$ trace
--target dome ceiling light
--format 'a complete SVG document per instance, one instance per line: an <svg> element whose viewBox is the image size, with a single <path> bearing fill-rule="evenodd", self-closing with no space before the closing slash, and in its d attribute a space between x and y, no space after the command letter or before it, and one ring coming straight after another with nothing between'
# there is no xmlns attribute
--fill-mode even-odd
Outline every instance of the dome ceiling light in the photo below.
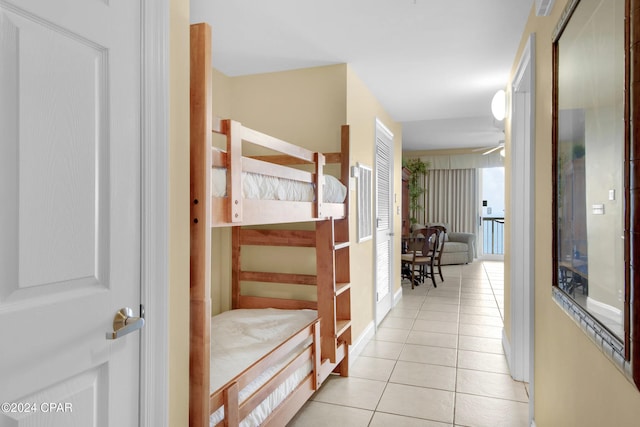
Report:
<svg viewBox="0 0 640 427"><path fill-rule="evenodd" d="M491 105L491 110L493 115L496 120L501 121L505 119L506 113L506 95L505 91L501 89L497 91L492 100Z"/></svg>

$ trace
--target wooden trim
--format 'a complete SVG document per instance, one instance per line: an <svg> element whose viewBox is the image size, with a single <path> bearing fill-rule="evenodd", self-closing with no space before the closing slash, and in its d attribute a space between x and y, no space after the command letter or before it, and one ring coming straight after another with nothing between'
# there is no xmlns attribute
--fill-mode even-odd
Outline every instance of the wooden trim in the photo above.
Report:
<svg viewBox="0 0 640 427"><path fill-rule="evenodd" d="M320 372L321 368L321 338L320 323L318 322L313 325L313 346L314 358L313 356L314 364L314 371L313 390L317 390L322 383L321 374Z"/></svg>
<svg viewBox="0 0 640 427"><path fill-rule="evenodd" d="M627 219L629 232L624 239L629 243L625 250L626 259L631 263L625 295L628 306L625 311L625 329L628 333L628 347L630 347L630 360L633 380L637 388L640 389L640 269L640 158L640 126L636 125L640 122L640 67L637 66L640 61L640 0L628 0L626 4L628 8L630 17L627 21L626 33L629 35L627 41L629 48L626 64L628 79L626 87L630 89L626 92L625 113L631 115L631 122L627 127L629 132L630 146L628 168L625 172L629 178L626 182L629 184L627 205L631 212Z"/></svg>
<svg viewBox="0 0 640 427"><path fill-rule="evenodd" d="M342 183L347 189L347 195L344 202L344 216L334 216L334 218L346 218L348 227L350 207L350 164L350 129L349 125L341 125L341 163L340 167L341 171L340 173L341 177L340 179ZM349 234L347 231L347 242L349 239Z"/></svg>
<svg viewBox="0 0 640 427"><path fill-rule="evenodd" d="M261 156L248 156L251 158L281 165L307 165L311 163L301 159L296 158L286 155L265 155ZM327 164L337 164L341 163L342 159L342 153L331 152L333 153L324 153L325 159Z"/></svg>
<svg viewBox="0 0 640 427"><path fill-rule="evenodd" d="M241 223L243 218L242 179L242 148L241 133L242 127L239 122L231 121L227 121L229 132L227 135L227 184L228 214L226 221L232 223Z"/></svg>
<svg viewBox="0 0 640 427"><path fill-rule="evenodd" d="M313 218L321 218L324 214L323 210L324 200L323 192L324 188L324 178L323 171L325 164L325 159L323 153L315 153L314 157L315 163L315 182L314 180L316 191L315 208L313 214Z"/></svg>
<svg viewBox="0 0 640 427"><path fill-rule="evenodd" d="M342 162L343 157L342 153L324 153L325 159L326 164L341 164ZM348 165L348 155L346 156L347 162Z"/></svg>
<svg viewBox="0 0 640 427"><path fill-rule="evenodd" d="M285 222L301 222L327 219L332 217L337 218L341 218L345 216L345 212L347 208L347 204L331 203L323 203L323 215L315 218L314 211L315 202L309 202L267 200L243 199L243 222L234 224L246 226L257 225L279 224ZM230 225L220 214L224 212L229 203L227 197L211 197L212 206L211 221L214 227L228 226Z"/></svg>
<svg viewBox="0 0 640 427"><path fill-rule="evenodd" d="M350 168L350 129L349 125L342 125L341 128L341 181L349 190Z"/></svg>
<svg viewBox="0 0 640 427"><path fill-rule="evenodd" d="M256 229L242 229L240 236L240 245L283 246L308 247L315 247L315 232L304 230L278 230Z"/></svg>
<svg viewBox="0 0 640 427"><path fill-rule="evenodd" d="M227 426L238 426L242 418L241 419L239 408L239 393L240 389L237 382L233 382L229 387L224 390L223 395L224 407L226 423Z"/></svg>
<svg viewBox="0 0 640 427"><path fill-rule="evenodd" d="M246 127L242 127L241 134L241 139L246 141L287 155L296 158L312 163L314 160L314 153L311 151L279 139L260 132Z"/></svg>
<svg viewBox="0 0 640 427"><path fill-rule="evenodd" d="M268 308L291 309L317 309L317 303L313 301L296 300L265 297L253 296L239 296L238 301L238 306L234 308Z"/></svg>
<svg viewBox="0 0 640 427"><path fill-rule="evenodd" d="M240 285L241 261L241 246L240 241L241 229L238 225L231 228L232 240L232 251L231 255L232 263L232 289L231 293L232 299L232 309L240 308L240 296L241 292Z"/></svg>
<svg viewBox="0 0 640 427"><path fill-rule="evenodd" d="M316 275L301 274L281 273L247 271L241 271L239 277L240 281L249 281L265 283L279 283L290 284L307 285L316 286Z"/></svg>
<svg viewBox="0 0 640 427"><path fill-rule="evenodd" d="M284 154L282 155L265 155L247 156L250 158L271 163L285 166L296 165L308 165L312 164L311 162L301 159L289 156Z"/></svg>
<svg viewBox="0 0 640 427"><path fill-rule="evenodd" d="M336 304L334 283L335 285L335 266L333 246L334 238L334 221L321 221L316 223L316 262L317 284L318 315L321 319L321 329L322 333L321 346L322 359L328 358L332 362L336 362L336 323L334 310Z"/></svg>
<svg viewBox="0 0 640 427"><path fill-rule="evenodd" d="M191 426L208 426L209 412L208 397L209 393L210 349L210 307L211 241L209 237L211 206L210 198L211 152L211 123L212 111L211 88L211 28L206 24L191 25L190 42L191 55L190 64L190 178L191 182L190 273L190 370L189 421Z"/></svg>
<svg viewBox="0 0 640 427"><path fill-rule="evenodd" d="M247 157L242 157L242 164L243 172L248 172L271 176L280 178L287 179L309 183L315 182L314 175L309 172L268 162Z"/></svg>
<svg viewBox="0 0 640 427"><path fill-rule="evenodd" d="M321 382L324 382L329 375L333 372L337 371L342 376L348 376L348 347L346 343L340 342L336 347L336 361L332 362L327 358L323 358L322 361L320 371L320 376Z"/></svg>
<svg viewBox="0 0 640 427"><path fill-rule="evenodd" d="M552 182L552 246L551 250L552 256L552 286L557 286L558 280L558 270L556 261L558 258L558 238L557 234L558 226L557 211L558 213L558 204L557 200L558 188L557 178L558 174L557 158L558 144L558 57L559 49L556 39L552 46L552 172L550 178Z"/></svg>
<svg viewBox="0 0 640 427"><path fill-rule="evenodd" d="M631 69L631 60L635 53L632 44L632 38L631 29L637 27L630 21L634 18L631 12L631 0L625 0L625 55L624 109L624 118L625 122L624 133L625 148L624 153L625 162L623 171L625 187L631 182L631 166L639 152L637 147L632 146L636 141L631 132L631 103L633 99L632 90L632 83L640 79L640 71ZM623 311L624 349L625 360L631 360L632 355L631 346L631 300L633 283L632 278L633 264L631 258L631 246L634 242L633 231L640 231L631 225L634 214L634 205L630 199L632 189L637 187L637 180L635 185L625 188L624 196L625 206L630 207L630 212L626 213L624 219L624 240L625 282L624 291L625 295ZM639 114L634 118L640 118Z"/></svg>

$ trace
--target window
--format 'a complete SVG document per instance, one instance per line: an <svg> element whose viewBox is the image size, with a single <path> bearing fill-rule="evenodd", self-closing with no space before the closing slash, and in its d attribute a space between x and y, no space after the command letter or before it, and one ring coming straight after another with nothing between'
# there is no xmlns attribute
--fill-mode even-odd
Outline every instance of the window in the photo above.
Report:
<svg viewBox="0 0 640 427"><path fill-rule="evenodd" d="M372 215L372 168L361 164L357 163L354 170L354 174L357 180L357 217L358 215L357 226L358 242L360 242L372 239L372 228L373 224Z"/></svg>

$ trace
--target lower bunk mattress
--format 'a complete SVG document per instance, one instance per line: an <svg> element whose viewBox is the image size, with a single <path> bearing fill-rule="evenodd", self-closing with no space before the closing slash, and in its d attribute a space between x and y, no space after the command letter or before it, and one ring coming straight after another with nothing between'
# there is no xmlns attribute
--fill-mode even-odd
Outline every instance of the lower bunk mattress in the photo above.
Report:
<svg viewBox="0 0 640 427"><path fill-rule="evenodd" d="M242 193L243 198L251 199L270 200L299 201L308 202L315 201L315 193L314 184L259 174L242 172ZM323 202L332 203L343 203L346 197L347 191L346 187L336 178L330 175L324 175L323 198ZM219 197L226 197L226 169L222 168L212 168L211 182L212 196Z"/></svg>
<svg viewBox="0 0 640 427"><path fill-rule="evenodd" d="M229 310L211 318L211 347L210 392L214 392L308 324L317 318L317 312L312 310L246 309ZM297 370L239 424L243 427L258 426L300 383L312 369L311 360ZM242 402L278 372L283 366L297 355L298 351L293 351L290 357L271 367L239 392L239 401ZM210 425L214 426L224 419L224 408L220 408L210 416Z"/></svg>

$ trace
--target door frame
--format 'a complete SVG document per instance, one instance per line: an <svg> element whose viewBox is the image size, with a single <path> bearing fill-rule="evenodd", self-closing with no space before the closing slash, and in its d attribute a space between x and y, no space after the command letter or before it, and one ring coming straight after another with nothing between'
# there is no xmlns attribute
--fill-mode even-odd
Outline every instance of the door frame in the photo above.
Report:
<svg viewBox="0 0 640 427"><path fill-rule="evenodd" d="M535 208L534 174L535 110L535 33L532 32L521 55L512 84L511 127L511 156L510 250L510 273L511 295L510 303L511 325L511 337L503 336L503 343L509 354L508 360L512 378L530 383L529 413L529 422L533 423L534 387L534 311L535 294L534 247L535 225L533 212Z"/></svg>
<svg viewBox="0 0 640 427"><path fill-rule="evenodd" d="M394 159L395 155L394 148L394 135L391 131L377 116L375 120L374 137L374 155L375 191L371 192L375 195L374 202L374 210L376 214L374 221L374 233L373 257L374 261L373 268L374 286L373 291L374 321L376 329L393 306L394 300L393 278L395 273L394 268L394 214L393 210L394 178ZM378 137L379 133L384 134L388 139L390 143L389 182L389 278L389 287L387 296L389 299L389 308L381 318L381 314L378 309L378 300L377 295L378 287L377 278L378 274L377 263L377 245L378 241L377 212L378 197L377 178L377 155L376 150L378 143Z"/></svg>
<svg viewBox="0 0 640 427"><path fill-rule="evenodd" d="M169 61L169 0L142 0L141 26L142 30L141 53L142 74L141 91L141 176L141 244L140 265L141 303L145 308L146 325L140 332L140 398L139 425L148 427L168 425L168 299L168 202L169 184L168 105L169 81L168 77Z"/></svg>

